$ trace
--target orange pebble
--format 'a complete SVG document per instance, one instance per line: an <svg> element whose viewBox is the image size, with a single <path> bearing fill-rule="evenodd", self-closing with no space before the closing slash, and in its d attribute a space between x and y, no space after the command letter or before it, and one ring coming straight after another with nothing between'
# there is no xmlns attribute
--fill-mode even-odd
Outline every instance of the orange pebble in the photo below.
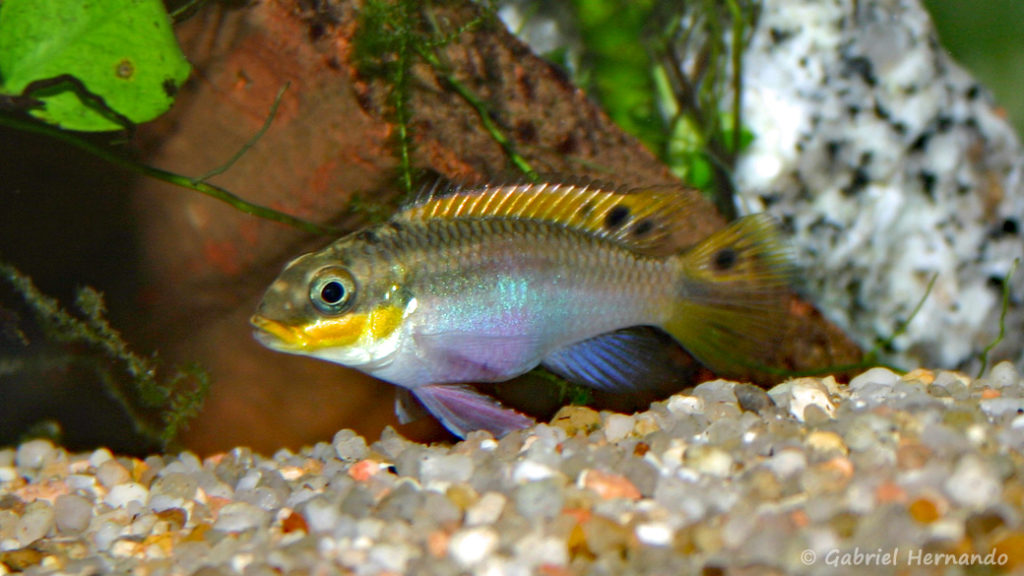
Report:
<svg viewBox="0 0 1024 576"><path fill-rule="evenodd" d="M638 489L626 478L620 475L602 472L598 470L591 469L583 472L581 479L582 486L589 489L605 499L624 498L635 500L640 499L642 496Z"/></svg>

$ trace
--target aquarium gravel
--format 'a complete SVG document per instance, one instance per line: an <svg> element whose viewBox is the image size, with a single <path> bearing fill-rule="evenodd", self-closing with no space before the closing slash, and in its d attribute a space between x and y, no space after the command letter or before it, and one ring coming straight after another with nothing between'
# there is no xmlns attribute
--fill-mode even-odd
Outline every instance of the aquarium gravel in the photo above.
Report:
<svg viewBox="0 0 1024 576"><path fill-rule="evenodd" d="M998 574L1024 570L1024 381L1011 364L1001 363L980 380L957 373L919 370L901 376L881 367L868 370L841 387L831 377L794 379L766 391L751 385L720 380L705 383L632 416L571 406L546 423L497 439L478 431L456 444L422 445L389 430L372 444L346 429L330 441L265 457L243 447L202 459L188 452L139 459L114 455L106 449L72 454L43 439L0 450L0 574L346 574L369 575L396 574L816 574L857 573Z"/></svg>

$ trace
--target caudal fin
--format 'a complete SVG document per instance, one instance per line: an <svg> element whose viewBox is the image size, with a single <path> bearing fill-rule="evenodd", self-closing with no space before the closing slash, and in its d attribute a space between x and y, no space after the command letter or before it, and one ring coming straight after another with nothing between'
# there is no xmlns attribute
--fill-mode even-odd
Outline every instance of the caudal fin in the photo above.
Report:
<svg viewBox="0 0 1024 576"><path fill-rule="evenodd" d="M786 307L789 281L793 273L791 259L776 231L774 221L766 215L755 215L739 219L728 227L714 234L678 257L681 269L676 306L663 328L695 357L712 371L722 374L750 373L769 362L776 344L785 334Z"/></svg>

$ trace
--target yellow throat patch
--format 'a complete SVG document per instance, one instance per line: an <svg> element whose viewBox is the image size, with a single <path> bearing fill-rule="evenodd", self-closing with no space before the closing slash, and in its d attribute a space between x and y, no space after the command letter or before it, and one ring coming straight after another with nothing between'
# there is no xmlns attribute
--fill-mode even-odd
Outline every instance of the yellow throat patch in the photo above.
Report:
<svg viewBox="0 0 1024 576"><path fill-rule="evenodd" d="M403 310L395 306L384 305L368 313L349 313L333 318L319 318L313 322L301 325L288 325L259 316L253 317L252 322L262 330L274 336L284 348L314 350L323 348L344 347L360 344L369 344L388 337L399 327L403 317Z"/></svg>

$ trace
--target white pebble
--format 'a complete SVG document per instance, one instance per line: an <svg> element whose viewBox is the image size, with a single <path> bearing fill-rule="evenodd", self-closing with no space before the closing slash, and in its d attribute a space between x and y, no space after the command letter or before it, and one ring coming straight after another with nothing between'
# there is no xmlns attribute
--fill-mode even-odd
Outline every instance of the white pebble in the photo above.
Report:
<svg viewBox="0 0 1024 576"><path fill-rule="evenodd" d="M26 441L18 447L15 458L16 465L22 468L35 469L41 468L54 454L54 446L49 440L41 439Z"/></svg>
<svg viewBox="0 0 1024 576"><path fill-rule="evenodd" d="M859 391L863 388L871 386L878 386L890 388L896 384L899 380L899 376L887 368L879 367L874 367L854 377L849 384L850 391Z"/></svg>
<svg viewBox="0 0 1024 576"><path fill-rule="evenodd" d="M345 461L357 461L365 458L368 451L365 439L360 436L350 429L344 429L336 433L332 441L332 445L338 458Z"/></svg>
<svg viewBox="0 0 1024 576"><path fill-rule="evenodd" d="M516 556L521 559L526 559L533 567L544 566L552 567L565 566L569 563L568 552L565 540L551 536L545 536L541 530L534 530L523 536L515 545Z"/></svg>
<svg viewBox="0 0 1024 576"><path fill-rule="evenodd" d="M467 482L470 478L474 468L472 459L466 454L431 454L422 459L420 465L420 481L425 486L434 483L438 483L444 486L451 483Z"/></svg>
<svg viewBox="0 0 1024 576"><path fill-rule="evenodd" d="M691 415L703 413L704 409L704 401L701 397L680 395L677 394L669 398L667 402L667 407L670 412L676 415L687 414Z"/></svg>
<svg viewBox="0 0 1024 576"><path fill-rule="evenodd" d="M687 449L685 455L686 463L692 468L703 474L724 478L729 476L733 469L734 462L732 456L725 451L716 447L700 446L694 446Z"/></svg>
<svg viewBox="0 0 1024 576"><path fill-rule="evenodd" d="M993 383L995 388L1002 388L1015 385L1020 379L1020 375L1013 364L1008 361L1003 361L994 366L989 374L989 378Z"/></svg>
<svg viewBox="0 0 1024 576"><path fill-rule="evenodd" d="M495 523L503 511L507 503L507 499L503 494L496 492L487 492L475 503L466 510L465 517L465 523L469 526L486 525Z"/></svg>
<svg viewBox="0 0 1024 576"><path fill-rule="evenodd" d="M624 439L632 433L635 423L634 417L622 414L613 413L606 418L604 424L604 432L606 439L610 442L616 442Z"/></svg>
<svg viewBox="0 0 1024 576"><path fill-rule="evenodd" d="M1024 414L1024 398L1000 397L995 398L988 398L980 400L979 404L982 410L989 416L994 418L1002 416L1005 414Z"/></svg>
<svg viewBox="0 0 1024 576"><path fill-rule="evenodd" d="M961 458L952 474L945 482L945 488L950 497L962 505L979 509L984 508L996 502L1002 494L1002 486L998 476L991 466L974 454L969 454Z"/></svg>
<svg viewBox="0 0 1024 576"><path fill-rule="evenodd" d="M512 475L515 482L520 484L549 478L555 475L555 470L548 466L531 460L524 460L516 465Z"/></svg>
<svg viewBox="0 0 1024 576"><path fill-rule="evenodd" d="M91 453L88 459L89 465L96 469L105 462L113 458L113 456L109 449L105 448L100 448Z"/></svg>
<svg viewBox="0 0 1024 576"><path fill-rule="evenodd" d="M312 532L327 532L332 531L337 523L340 511L338 506L321 497L314 497L305 502L302 508L302 514Z"/></svg>
<svg viewBox="0 0 1024 576"><path fill-rule="evenodd" d="M262 475L258 469L253 469L248 471L239 479L234 488L236 492L241 491L253 490L258 485Z"/></svg>
<svg viewBox="0 0 1024 576"><path fill-rule="evenodd" d="M464 567L473 567L489 556L497 548L499 541L499 534L491 527L476 527L458 531L452 535L448 548L449 555L457 562Z"/></svg>
<svg viewBox="0 0 1024 576"><path fill-rule="evenodd" d="M662 522L645 522L637 525L634 532L638 540L643 543L652 546L667 546L673 543L674 532L669 524Z"/></svg>
<svg viewBox="0 0 1024 576"><path fill-rule="evenodd" d="M27 546L47 535L50 530L54 525L54 510L45 500L37 500L27 506L17 525L15 533L18 540L22 546Z"/></svg>
<svg viewBox="0 0 1024 576"><path fill-rule="evenodd" d="M7 538L0 540L0 552L6 552L22 548L21 543L17 539L13 538ZM1 562L0 567L4 566Z"/></svg>
<svg viewBox="0 0 1024 576"><path fill-rule="evenodd" d="M786 479L804 470L807 465L806 455L801 451L794 449L785 449L779 451L766 461L765 465L780 479Z"/></svg>
<svg viewBox="0 0 1024 576"><path fill-rule="evenodd" d="M238 574L242 574L245 570L254 560L254 555L250 553L242 553L236 554L229 561L232 571Z"/></svg>
<svg viewBox="0 0 1024 576"><path fill-rule="evenodd" d="M113 542L109 548L109 552L112 556L124 558L135 556L139 553L140 547L140 543L136 541L127 539L118 539Z"/></svg>
<svg viewBox="0 0 1024 576"><path fill-rule="evenodd" d="M104 503L113 508L119 508L127 506L130 502L136 502L143 505L147 502L149 493L148 489L144 486L138 483L132 482L128 482L114 486L104 498Z"/></svg>
<svg viewBox="0 0 1024 576"><path fill-rule="evenodd" d="M91 501L83 496L76 494L64 494L56 498L54 507L55 511L55 520L58 531L65 534L73 534L81 532L87 528L92 517L93 505Z"/></svg>
<svg viewBox="0 0 1024 576"><path fill-rule="evenodd" d="M261 526L267 518L267 512L260 508L251 504L244 502L233 502L224 506L220 511L217 519L214 524L214 529L229 532L240 532Z"/></svg>
<svg viewBox="0 0 1024 576"><path fill-rule="evenodd" d="M18 478L18 473L16 468L12 466L0 466L0 483L8 482L12 482Z"/></svg>
<svg viewBox="0 0 1024 576"><path fill-rule="evenodd" d="M104 521L94 533L92 538L96 548L100 551L107 551L114 542L127 529L122 525L113 521Z"/></svg>
<svg viewBox="0 0 1024 576"><path fill-rule="evenodd" d="M397 574L401 574L406 572L409 560L413 553L408 546L399 544L381 543L371 548L368 555L370 563L374 564L382 569L382 571Z"/></svg>
<svg viewBox="0 0 1024 576"><path fill-rule="evenodd" d="M131 474L121 463L114 459L110 459L105 461L96 468L95 475L96 479L103 485L108 488L112 488L118 485L126 483L131 480Z"/></svg>
<svg viewBox="0 0 1024 576"><path fill-rule="evenodd" d="M775 387L768 391L769 396L781 407L788 407L790 414L800 421L804 421L807 408L813 406L817 407L830 418L834 418L836 409L829 397L824 385L819 380L812 378L801 378L786 382Z"/></svg>
<svg viewBox="0 0 1024 576"><path fill-rule="evenodd" d="M72 474L67 477L65 481L70 490L79 490L95 494L97 490L98 483L94 475L88 474Z"/></svg>

